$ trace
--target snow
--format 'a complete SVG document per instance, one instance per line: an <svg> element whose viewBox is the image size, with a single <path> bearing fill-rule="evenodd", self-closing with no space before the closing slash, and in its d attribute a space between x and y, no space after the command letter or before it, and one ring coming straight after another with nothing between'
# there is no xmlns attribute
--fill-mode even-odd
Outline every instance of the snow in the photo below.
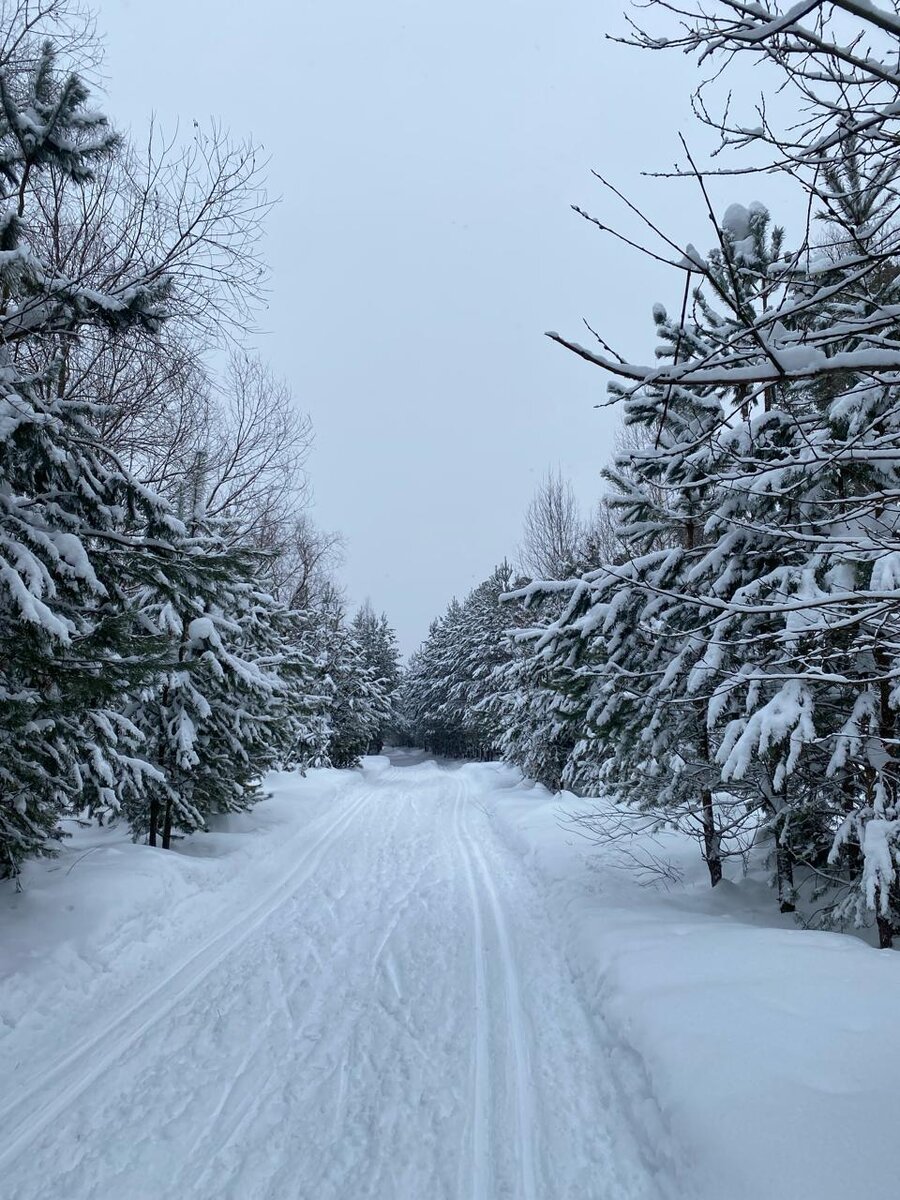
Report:
<svg viewBox="0 0 900 1200"><path fill-rule="evenodd" d="M0 888L0 1076L9 1083L0 1102L0 1164L5 1194L20 1200L158 1200L169 1195L214 1200L374 1198L378 1200L747 1200L894 1194L892 1103L900 1056L894 1032L900 961L851 937L799 931L779 916L757 879L704 888L696 845L670 836L660 850L677 866L665 889L641 886L609 847L600 852L560 821L573 797L555 798L499 764L449 765L398 752L355 771L271 776L272 798L165 852L131 844L119 828L78 829L57 861L27 863L21 892Z"/></svg>
<svg viewBox="0 0 900 1200"><path fill-rule="evenodd" d="M741 240L747 238L750 232L750 212L745 206L739 203L732 203L726 210L722 219L722 227L736 240Z"/></svg>
<svg viewBox="0 0 900 1200"><path fill-rule="evenodd" d="M765 219L768 215L768 209L760 202L754 201L747 207L740 203L734 203L728 206L722 218L722 227L736 243L751 241L753 219Z"/></svg>
<svg viewBox="0 0 900 1200"><path fill-rule="evenodd" d="M778 913L770 890L758 876L740 879L738 868L713 891L695 842L675 835L638 839L637 845L672 864L673 876L648 885L613 847L596 847L578 836L566 817L590 803L571 796L554 797L505 766L493 765L496 782L490 809L494 826L523 857L545 891L549 911L564 934L566 959L588 1004L598 1007L628 1057L649 1080L666 1124L693 1164L697 1194L705 1200L797 1200L805 1196L828 1200L896 1194L892 1102L900 1059L894 1012L900 981L900 958L845 934L805 931Z"/></svg>
<svg viewBox="0 0 900 1200"><path fill-rule="evenodd" d="M188 627L188 637L193 642L209 641L218 644L218 636L215 624L211 617L204 616L192 619Z"/></svg>

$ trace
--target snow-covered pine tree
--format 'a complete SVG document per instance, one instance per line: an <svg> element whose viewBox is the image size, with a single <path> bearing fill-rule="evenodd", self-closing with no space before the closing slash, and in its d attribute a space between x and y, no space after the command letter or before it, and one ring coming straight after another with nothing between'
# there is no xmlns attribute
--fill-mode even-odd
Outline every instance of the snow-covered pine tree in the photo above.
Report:
<svg viewBox="0 0 900 1200"><path fill-rule="evenodd" d="M360 651L365 666L384 695L388 715L373 737L367 752L379 754L396 721L395 713L400 676L400 659L396 634L389 623L386 614L376 615L370 603L366 601L357 612L351 624L351 631Z"/></svg>
<svg viewBox="0 0 900 1200"><path fill-rule="evenodd" d="M355 768L391 721L392 709L389 693L373 669L366 663L363 650L346 622L343 602L334 587L326 587L313 612L312 643L322 691L327 697L327 720L328 728L327 761L336 768Z"/></svg>
<svg viewBox="0 0 900 1200"><path fill-rule="evenodd" d="M626 536L637 551L677 530L677 545L631 561L639 588L644 591L642 628L653 637L638 692L642 697L642 741L652 749L649 771L642 771L628 754L612 756L609 767L629 795L628 773L633 770L637 797L644 806L657 804L680 822L697 825L713 885L721 876L721 859L730 847L741 851L760 808L775 842L774 858L783 908L792 907L787 829L778 788L772 786L772 765L759 759L749 781L734 794L735 782L721 773L717 755L729 689L718 686L723 676L747 670L773 630L763 617L755 621L745 614L726 634L720 609L724 598L739 595L782 566L781 547L756 535L743 519L749 502L735 460L758 439L756 405L737 381L735 385L651 386L627 393L616 383L610 389L625 399L626 419L643 427L655 440L624 455L624 473L610 476L622 492L618 503ZM753 345L752 327L766 311L783 264L783 235L761 205L732 205L721 224L719 243L705 260L705 287L695 288L692 316L673 323L660 307L654 314L662 344L657 356L670 362L712 359L740 340ZM655 574L655 562L665 562L664 575ZM761 408L772 404L770 391Z"/></svg>
<svg viewBox="0 0 900 1200"><path fill-rule="evenodd" d="M116 810L130 784L139 789L146 768L135 756L138 733L117 709L120 696L153 667L159 640L134 626L129 613L129 593L171 557L170 539L179 532L161 504L133 481L99 443L91 423L96 414L88 403L68 400L59 346L93 324L123 335L133 325L156 330L165 317L169 285L164 279L121 278L114 290L101 294L46 268L28 225L34 189L50 170L78 185L90 180L93 167L114 152L118 140L104 117L88 105L88 91L79 78L60 69L51 43L43 44L20 71L8 62L0 73L0 497L0 691L0 874L15 874L24 856L51 850L61 813L87 804L100 811Z"/></svg>
<svg viewBox="0 0 900 1200"><path fill-rule="evenodd" d="M863 922L875 915L882 945L889 945L900 924L897 734L900 627L900 508L897 504L900 425L897 409L900 363L876 377L854 365L877 347L892 354L890 327L900 296L900 239L896 227L896 181L900 169L892 153L875 153L848 135L823 159L816 215L824 231L817 254L793 270L788 283L801 319L788 314L778 335L790 355L799 340L804 355L822 355L835 369L779 387L778 453L768 468L765 491L779 501L751 519L780 542L783 560L793 568L781 584L794 603L780 618L777 639L781 654L769 653L785 679L767 707L751 713L746 727L740 726L724 769L739 773L748 751L759 753L763 741L791 731L791 751L782 757L793 846L802 846L801 860L822 874L822 892L831 901L819 909L819 916ZM776 609L779 596L766 597Z"/></svg>
<svg viewBox="0 0 900 1200"><path fill-rule="evenodd" d="M574 700L567 663L555 660L552 651L546 646L536 652L534 643L545 628L526 621L531 626L515 636L511 657L494 672L492 680L493 694L488 702L498 731L497 740L500 757L520 768L525 775L555 792L560 790L583 724L583 714Z"/></svg>
<svg viewBox="0 0 900 1200"><path fill-rule="evenodd" d="M411 658L401 686L401 715L414 743L434 753L451 757L486 758L499 753L504 710L501 694L507 686L503 673L515 653L509 631L517 616L514 606L501 606L500 599L513 585L513 570L506 561L470 593L462 605L454 598L443 617L433 623L422 647Z"/></svg>
<svg viewBox="0 0 900 1200"><path fill-rule="evenodd" d="M784 255L761 236L768 221L763 209L731 206L719 226L720 246L704 260L689 246L683 268L702 277L691 314L663 333L676 348L667 367L652 370L591 355L627 383L614 385L632 417L658 423L658 446L632 457L634 473L679 498L670 509L686 533L683 558L671 580L648 577L633 559L625 573L639 589L658 597L656 636L672 653L647 692L667 714L706 713L693 738L715 804L724 793L733 814L740 799L764 816L763 831L771 835L781 908L793 908L793 868L797 863L826 875L831 887L840 868L850 892L838 915L875 916L882 945L889 945L899 918L895 685L900 593L895 565L900 517L894 501L900 442L896 400L900 360L888 337L897 298L899 236L893 226L896 167L890 154L863 153L848 133L819 158L812 209L828 231L822 253ZM702 420L684 436L682 414L685 404ZM666 742L680 726L674 718L659 726ZM627 757L614 756L618 769L631 769ZM709 755L702 751L703 724L709 737ZM698 510L693 524L683 518L691 506Z"/></svg>
<svg viewBox="0 0 900 1200"><path fill-rule="evenodd" d="M754 765L752 794L735 796L719 776L717 723L724 715L718 691L714 720L708 707L717 671L746 666L767 629L763 621L735 633L734 646L719 637L722 599L781 566L780 547L750 534L739 520L722 523L722 510L747 503L732 477L735 456L746 441L751 407L739 386L649 384L634 390L613 383L612 392L625 402L626 420L645 431L607 474L618 493L612 504L619 515L618 537L628 553L624 561L592 573L573 589L569 607L536 642L536 652L566 671L563 687L584 727L562 777L577 791L591 791L601 784L625 803L698 831L713 885L720 880L723 853L744 847L754 808L767 807L779 847L783 818L777 790L766 784L766 763ZM710 254L705 269L718 310L698 287L692 317L673 322L660 305L654 311L662 361L710 360L749 329L765 305L782 252L782 233L769 234L769 215L761 206L732 206L723 223L720 245ZM783 883L786 860L779 858Z"/></svg>
<svg viewBox="0 0 900 1200"><path fill-rule="evenodd" d="M503 669L512 659L513 649L509 631L517 614L513 606L501 605L501 597L510 592L514 583L514 573L509 563L504 561L495 568L491 575L471 592L462 606L459 637L456 641L454 656L454 672L450 679L447 703L451 709L459 713L464 732L464 756L472 758L492 758L497 756L502 732L501 710L498 701L498 689L503 687Z"/></svg>
<svg viewBox="0 0 900 1200"><path fill-rule="evenodd" d="M228 524L205 517L205 463L201 454L178 505L187 531L180 544L176 586L150 588L139 597L142 622L168 641L167 661L163 669L129 706L128 715L144 736L145 752L160 774L143 796L135 797L125 808L135 836L147 836L149 844L170 848L173 833L204 829L211 814L244 810L260 798L259 778L278 761L280 748L292 739L285 681L277 671L284 657L283 608L265 591L261 553L230 537Z"/></svg>
<svg viewBox="0 0 900 1200"><path fill-rule="evenodd" d="M450 690L457 676L457 648L463 633L463 606L454 598L443 616L432 623L428 636L418 651L412 655L401 684L400 709L404 725L415 745L442 756L457 757L462 756L465 739L462 712L450 703Z"/></svg>
<svg viewBox="0 0 900 1200"><path fill-rule="evenodd" d="M321 664L316 655L315 621L308 612L279 608L269 615L269 633L273 643L269 657L279 676L279 689L268 714L272 719L269 733L278 768L285 770L297 770L303 773L309 768L327 766L330 733L329 710L333 691L323 676Z"/></svg>
<svg viewBox="0 0 900 1200"><path fill-rule="evenodd" d="M732 388L720 383L717 391L729 400L719 432L705 439L706 450L718 459L715 508L705 526L706 551L687 580L700 608L707 608L705 650L687 680L687 692L707 699L707 725L717 741L716 759L724 786L756 799L774 839L776 875L783 910L793 907L793 864L820 871L832 896L839 868L850 890L835 912L861 920L874 911L882 944L889 945L900 916L897 862L896 678L900 592L895 566L900 518L895 501L900 445L896 375L885 369L875 378L861 366L883 342L898 296L894 183L898 169L891 155L861 154L854 137L846 137L823 159L815 212L827 231L822 252L811 260L797 256L774 271L751 259L743 210L727 213L723 228L736 247L731 275L757 275L755 302L715 348L764 372L774 364L781 373L748 395L745 369L735 368ZM707 310L708 325L722 328L722 317ZM718 264L711 259L707 275L714 281Z"/></svg>

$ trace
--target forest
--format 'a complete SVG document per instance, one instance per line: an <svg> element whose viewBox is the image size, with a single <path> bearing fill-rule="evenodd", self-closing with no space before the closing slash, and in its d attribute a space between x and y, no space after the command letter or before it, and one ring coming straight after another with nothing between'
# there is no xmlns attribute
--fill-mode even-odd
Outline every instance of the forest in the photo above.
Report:
<svg viewBox="0 0 900 1200"><path fill-rule="evenodd" d="M647 244L634 246L682 275L680 306L653 305L654 363L630 364L596 332L587 347L553 332L550 337L608 375L609 402L622 412L620 443L594 516L583 521L568 482L551 472L527 512L524 543L461 603L454 599L402 676L393 629L366 604L350 621L333 569L341 540L313 523L305 464L313 432L286 384L243 344L267 273L257 245L268 207L258 150L215 125L179 143L148 129L145 146L116 133L77 70L97 49L89 19L61 1L7 9L0 66L4 190L2 528L3 676L0 863L13 876L27 856L52 852L67 820L123 820L152 846L205 827L209 816L252 805L270 768L352 765L391 736L441 755L504 759L553 790L607 794L652 825L694 830L714 886L727 859L765 849L782 911L794 911L799 888L821 924L876 924L884 947L900 922L898 775L898 433L896 316L899 301L895 73L885 66L900 20L864 4L808 4L773 21L737 2L683 14L681 35L668 34L669 3L650 4L661 29L634 24L629 40L649 54L680 49L716 66L695 97L696 119L719 139L709 167L698 165L684 138L682 167L707 204L712 245L679 247L646 215ZM793 206L776 220L760 202L714 210L707 181L778 173L792 188ZM761 62L774 103L758 102L754 127L722 101L729 74L747 56ZM627 836L629 821L613 829L583 809L584 828L598 838ZM594 230L617 239L613 218L577 210ZM610 201L631 202L600 177Z"/></svg>
<svg viewBox="0 0 900 1200"><path fill-rule="evenodd" d="M503 563L461 603L454 599L401 679L394 630L367 605L350 621L332 571L338 538L316 528L305 501L311 428L283 382L241 344L265 280L257 242L267 207L257 149L214 126L179 144L149 129L145 148L115 132L74 66L95 48L85 18L55 2L9 10L0 60L4 192L2 526L3 674L0 863L13 876L24 858L52 850L66 820L123 820L152 846L204 827L209 816L252 805L270 768L351 765L392 735L442 755L503 758L553 790L613 794L627 813L696 833L714 886L727 859L767 846L781 911L793 911L802 886L821 924L876 923L884 947L900 922L898 774L898 430L896 316L900 302L894 74L879 56L900 35L900 19L855 4L813 5L773 22L729 2L712 18L698 8L675 37L635 24L631 37L648 55L679 48L717 65L694 101L698 120L720 138L713 164L701 169L684 141L683 167L707 202L712 245L680 248L647 216L647 253L684 277L679 308L652 307L655 363L630 364L596 332L592 346L548 335L609 376L609 401L622 410L622 436L595 516L583 522L565 479L550 474L529 509L519 567ZM774 171L787 178L795 200L780 224L758 201L715 212L706 182L711 172L741 182ZM761 60L777 103L757 106L758 127L720 106L729 71L746 56ZM581 819L598 838L627 835L628 821L614 831L585 810ZM592 228L617 238L611 219L578 210Z"/></svg>

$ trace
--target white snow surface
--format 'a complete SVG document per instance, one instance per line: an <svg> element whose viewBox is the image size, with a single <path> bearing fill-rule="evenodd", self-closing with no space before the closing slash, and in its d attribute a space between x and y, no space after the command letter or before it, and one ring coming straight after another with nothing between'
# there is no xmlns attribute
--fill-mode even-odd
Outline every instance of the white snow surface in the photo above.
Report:
<svg viewBox="0 0 900 1200"><path fill-rule="evenodd" d="M900 960L850 937L797 931L771 917L772 899L747 882L710 891L694 869L697 847L672 837L658 850L685 867L685 878L667 891L640 885L611 848L598 850L565 827L565 810L583 802L553 797L504 766L441 764L400 753L367 761L363 771L272 776L271 799L168 852L132 845L121 828L79 830L57 861L28 864L22 893L0 889L0 1195L16 1200L462 1200L789 1200L894 1194L892 1099L900 1062L895 1016Z"/></svg>

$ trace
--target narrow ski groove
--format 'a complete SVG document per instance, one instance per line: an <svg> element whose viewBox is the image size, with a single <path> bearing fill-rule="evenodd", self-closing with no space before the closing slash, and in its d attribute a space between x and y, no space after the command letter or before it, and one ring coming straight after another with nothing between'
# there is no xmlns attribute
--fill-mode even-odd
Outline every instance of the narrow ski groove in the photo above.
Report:
<svg viewBox="0 0 900 1200"><path fill-rule="evenodd" d="M472 1200L491 1200L492 1168L490 1137L490 1102L491 1101L488 998L485 965L485 952L483 920L470 853L466 845L462 816L463 790L459 787L454 798L454 826L471 904L473 924L474 984L474 1018L475 1026L471 1118L472 1167L471 1188Z"/></svg>
<svg viewBox="0 0 900 1200"><path fill-rule="evenodd" d="M515 1077L515 1098L518 1152L516 1156L520 1171L520 1190L517 1200L536 1200L537 1193L534 1157L534 1138L537 1127L534 1116L532 1085L525 1021L518 976L507 923L494 882L479 845L468 829L465 812L466 789L463 783L460 793L462 797L460 830L469 847L470 860L479 876L491 915L500 952L507 1017L507 1028Z"/></svg>

